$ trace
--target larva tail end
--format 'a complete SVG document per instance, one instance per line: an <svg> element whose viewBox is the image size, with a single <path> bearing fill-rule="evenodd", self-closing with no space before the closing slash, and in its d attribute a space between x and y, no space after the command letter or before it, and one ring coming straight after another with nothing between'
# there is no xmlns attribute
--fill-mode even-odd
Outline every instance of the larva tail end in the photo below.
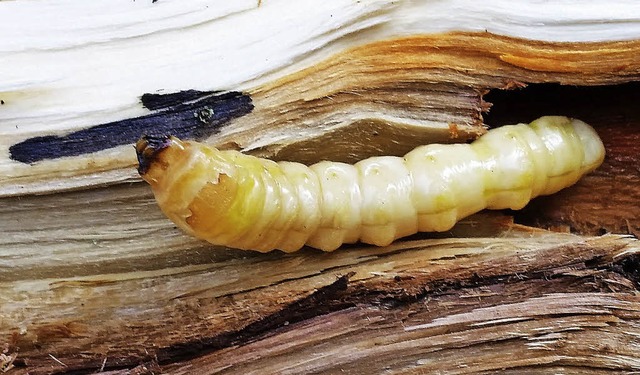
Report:
<svg viewBox="0 0 640 375"><path fill-rule="evenodd" d="M582 173L588 173L594 170L603 163L605 156L605 146L595 130L589 125L580 120L575 119L571 119L572 125L582 144L584 153L582 167Z"/></svg>
<svg viewBox="0 0 640 375"><path fill-rule="evenodd" d="M138 162L138 171L141 176L144 176L148 171L151 165L157 157L160 152L169 147L172 141L170 136L161 136L143 135L137 142L135 146Z"/></svg>

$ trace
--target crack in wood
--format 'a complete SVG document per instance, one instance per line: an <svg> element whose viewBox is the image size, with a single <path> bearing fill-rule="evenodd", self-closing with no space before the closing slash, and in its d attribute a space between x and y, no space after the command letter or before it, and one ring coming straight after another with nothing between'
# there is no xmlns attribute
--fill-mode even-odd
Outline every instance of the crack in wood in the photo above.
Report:
<svg viewBox="0 0 640 375"><path fill-rule="evenodd" d="M520 274L506 274L488 277L484 277L475 273L468 279L455 282L442 280L421 286L421 292L415 293L409 288L395 287L389 290L374 290L362 285L349 285L349 280L354 274L350 273L340 277L333 283L319 289L310 295L292 303L277 312L252 323L239 330L228 332L206 339L176 345L159 351L157 357L159 365L164 365L192 359L232 346L246 345L277 333L281 329L291 324L358 306L380 306L389 310L437 297L448 295L453 296L461 291L504 284L526 283L536 279L542 282L555 280L567 285L580 284L583 279L593 277L603 280L608 276L601 271L607 271L614 275L626 276L631 268L630 262L638 262L638 256L631 255L610 263L602 263L603 257L597 256L575 264L577 269L587 269L593 272L582 275L560 272L550 276L544 271L527 272ZM550 314L546 317L567 319L575 316L576 312ZM393 282L415 282L416 278L393 277ZM600 315L602 311L586 310L582 313L589 315ZM483 325L496 325L499 321L483 322Z"/></svg>
<svg viewBox="0 0 640 375"><path fill-rule="evenodd" d="M239 327L216 326L220 333L208 336L206 330L194 328L197 339L187 340L157 350L150 347L146 356L144 347L139 347L135 353L114 355L113 360L104 361L104 357L77 359L59 356L69 367L57 369L59 374L87 374L103 366L106 371L123 371L145 363L156 361L162 368L222 354L227 351L264 341L293 329L294 325L321 319L329 314L347 314L351 311L372 308L390 315L397 311L425 313L435 301L451 301L445 317L467 307L496 306L503 302L505 289L518 290L509 301L515 303L540 296L532 292L556 291L561 290L569 294L593 291L604 293L637 291L637 285L627 277L637 277L637 247L630 245L631 238L609 236L580 240L567 235L564 242L551 241L547 246L540 244L533 250L508 248L509 241L503 243L496 239L491 250L473 250L484 246L482 239L437 240L400 243L393 249L366 249L370 257L362 257L364 249L353 249L349 252L336 253L331 260L307 254L306 264L315 262L343 263L341 256L353 255L359 262L344 264L340 267L328 267L323 263L317 264L325 275L327 267L333 273L342 272L342 277L286 305L281 302L256 310L254 314L264 314ZM271 290L263 288L252 293L242 290L224 297L216 296L215 300L233 298L267 298ZM288 283L298 283L319 276L313 268L300 273L298 277L287 277ZM457 248L465 248L465 254L476 254L472 257L444 256L457 253ZM565 322L572 314L548 315L551 323L555 317ZM26 363L17 358L15 366L25 368ZM273 281L285 290L289 289L279 279ZM204 296L191 302L204 302L211 297ZM244 308L261 305L257 303L244 304ZM184 319L203 319L201 314ZM203 324L194 321L190 324Z"/></svg>
<svg viewBox="0 0 640 375"><path fill-rule="evenodd" d="M335 305L330 302L335 301L347 288L348 281L355 274L351 272L341 276L334 282L318 289L309 295L291 303L275 313L264 317L252 323L237 331L226 332L220 335L191 342L187 342L161 349L157 354L158 363L162 364L187 360L217 350L235 345L244 344L258 339L281 327L329 312L354 306L350 303L345 302Z"/></svg>

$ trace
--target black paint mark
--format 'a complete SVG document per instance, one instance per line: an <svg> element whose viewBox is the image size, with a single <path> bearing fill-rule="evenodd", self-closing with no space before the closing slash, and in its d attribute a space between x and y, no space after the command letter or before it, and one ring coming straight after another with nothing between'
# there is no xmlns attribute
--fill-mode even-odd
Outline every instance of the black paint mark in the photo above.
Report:
<svg viewBox="0 0 640 375"><path fill-rule="evenodd" d="M5 104L4 100L0 100L0 105L4 105Z"/></svg>
<svg viewBox="0 0 640 375"><path fill-rule="evenodd" d="M180 92L165 94L156 94L146 93L141 96L141 102L144 107L150 110L166 109L178 105L196 101L207 95L213 94L216 92L206 92L195 90L185 90Z"/></svg>
<svg viewBox="0 0 640 375"><path fill-rule="evenodd" d="M159 94L144 94L141 99L142 103L146 108L158 111L145 116L98 125L62 136L43 136L31 138L10 147L10 155L13 160L25 163L32 163L43 160L78 155L100 151L122 145L135 143L142 135L158 136L173 135L179 138L200 140L206 138L218 130L223 125L233 119L250 113L254 107L250 96L239 92L204 92L192 90L163 95Z"/></svg>

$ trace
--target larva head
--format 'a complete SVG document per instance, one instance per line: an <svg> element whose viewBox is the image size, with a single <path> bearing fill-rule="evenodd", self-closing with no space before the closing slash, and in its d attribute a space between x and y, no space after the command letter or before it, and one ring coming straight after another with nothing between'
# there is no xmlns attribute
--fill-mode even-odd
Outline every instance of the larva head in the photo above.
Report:
<svg viewBox="0 0 640 375"><path fill-rule="evenodd" d="M184 150L184 146L180 140L171 136L149 136L145 135L140 138L135 145L138 162L138 172L148 183L156 182L166 171L169 165L168 160L174 159L175 155L168 154L176 154L176 151Z"/></svg>
<svg viewBox="0 0 640 375"><path fill-rule="evenodd" d="M229 177L234 174L235 166L220 151L215 148L194 142L182 141L174 137L164 137L144 136L135 144L139 163L138 170L143 179L148 182L162 211L179 227L197 237L209 240L208 235L225 226L220 224L219 219L227 214L237 188L235 179ZM209 241L220 244L225 243L217 241Z"/></svg>

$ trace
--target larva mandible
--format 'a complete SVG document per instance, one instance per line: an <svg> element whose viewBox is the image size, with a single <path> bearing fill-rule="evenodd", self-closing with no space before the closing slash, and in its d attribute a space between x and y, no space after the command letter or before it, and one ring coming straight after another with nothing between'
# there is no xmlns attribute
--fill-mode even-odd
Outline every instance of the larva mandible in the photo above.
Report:
<svg viewBox="0 0 640 375"><path fill-rule="evenodd" d="M402 157L382 156L362 160L354 165L325 161L309 166L293 162L277 162L232 151L222 151L200 143L182 141L174 137L143 137L136 144L140 175L150 184L161 209L171 220L188 233L217 245L267 252L276 249L291 253L306 245L326 251L333 251L345 243L361 242L384 246L399 238L421 231L447 231L459 220L483 209L521 209L535 196L552 194L577 182L580 177L598 167L604 159L604 146L593 128L579 120L549 115L528 124L510 125L491 130L471 144L432 144L418 147Z"/></svg>

